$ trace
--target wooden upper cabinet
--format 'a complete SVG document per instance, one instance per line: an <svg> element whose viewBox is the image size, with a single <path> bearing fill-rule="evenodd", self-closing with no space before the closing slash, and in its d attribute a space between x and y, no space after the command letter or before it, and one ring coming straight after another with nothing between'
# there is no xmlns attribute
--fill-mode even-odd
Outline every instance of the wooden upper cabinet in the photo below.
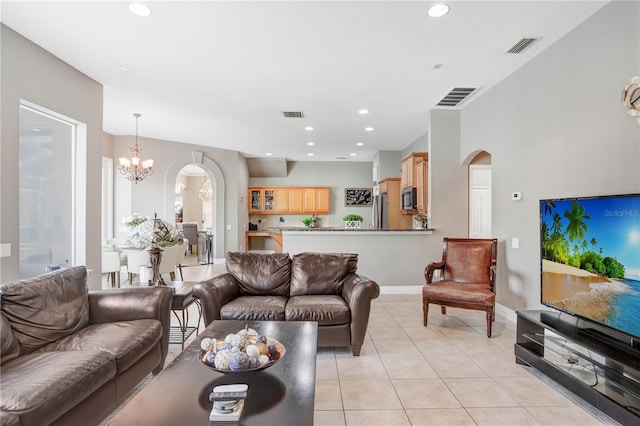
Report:
<svg viewBox="0 0 640 426"><path fill-rule="evenodd" d="M289 211L289 192L288 188L275 188L275 213L285 213Z"/></svg>
<svg viewBox="0 0 640 426"><path fill-rule="evenodd" d="M316 189L316 214L328 214L330 211L330 187L320 187Z"/></svg>
<svg viewBox="0 0 640 426"><path fill-rule="evenodd" d="M288 188L289 198L289 213L303 213L303 193L302 188Z"/></svg>
<svg viewBox="0 0 640 426"><path fill-rule="evenodd" d="M417 171L417 167L418 162L424 161L428 161L428 153L417 153L412 153L404 157L401 161L401 187L402 189L414 187L418 188L418 180L416 175Z"/></svg>
<svg viewBox="0 0 640 426"><path fill-rule="evenodd" d="M401 162L401 188L403 189L413 187L413 159L411 155L410 156L403 158Z"/></svg>
<svg viewBox="0 0 640 426"><path fill-rule="evenodd" d="M330 187L248 187L249 199L249 214L328 214L330 210Z"/></svg>
<svg viewBox="0 0 640 426"><path fill-rule="evenodd" d="M428 211L428 159L422 157L417 160L415 167L416 171L416 182L417 204L417 209L418 213L422 214L426 214Z"/></svg>

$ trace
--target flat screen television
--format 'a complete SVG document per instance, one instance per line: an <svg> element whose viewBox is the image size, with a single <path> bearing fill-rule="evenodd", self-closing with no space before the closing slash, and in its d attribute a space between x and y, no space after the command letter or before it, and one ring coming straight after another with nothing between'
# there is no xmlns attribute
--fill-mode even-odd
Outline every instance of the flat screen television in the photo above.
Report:
<svg viewBox="0 0 640 426"><path fill-rule="evenodd" d="M618 340L625 340L635 347L640 336L640 194L540 200L541 296L542 304L559 310L604 327L594 327L598 332L613 336ZM611 329L618 332L608 334Z"/></svg>

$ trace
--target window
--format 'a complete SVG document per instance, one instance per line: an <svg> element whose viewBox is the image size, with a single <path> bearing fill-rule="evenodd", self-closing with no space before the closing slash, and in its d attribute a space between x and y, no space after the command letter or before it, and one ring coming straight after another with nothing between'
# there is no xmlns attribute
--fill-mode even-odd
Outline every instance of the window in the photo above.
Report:
<svg viewBox="0 0 640 426"><path fill-rule="evenodd" d="M35 276L55 267L85 263L85 233L83 229L85 223L86 159L86 126L34 105L23 101L20 107L19 174L19 244L20 278Z"/></svg>

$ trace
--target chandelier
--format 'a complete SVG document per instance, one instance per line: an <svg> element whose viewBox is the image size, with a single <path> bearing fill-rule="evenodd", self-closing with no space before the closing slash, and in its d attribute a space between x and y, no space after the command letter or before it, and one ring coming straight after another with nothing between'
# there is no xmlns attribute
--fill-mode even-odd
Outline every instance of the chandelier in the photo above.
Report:
<svg viewBox="0 0 640 426"><path fill-rule="evenodd" d="M212 193L211 180L207 178L200 189L199 188L198 195L199 199L204 202L208 202L211 201L212 197Z"/></svg>
<svg viewBox="0 0 640 426"><path fill-rule="evenodd" d="M128 180L133 181L137 184L137 183L152 174L153 168L153 159L148 159L141 162L140 155L141 151L138 146L138 118L142 115L138 113L133 113L136 120L136 125L135 146L129 148L133 155L130 159L122 157L119 158L119 170Z"/></svg>

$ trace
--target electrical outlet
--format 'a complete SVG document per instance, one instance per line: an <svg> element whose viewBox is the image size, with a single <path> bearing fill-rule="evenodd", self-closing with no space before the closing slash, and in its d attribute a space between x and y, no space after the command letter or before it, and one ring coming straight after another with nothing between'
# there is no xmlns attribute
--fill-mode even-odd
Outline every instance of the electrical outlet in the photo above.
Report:
<svg viewBox="0 0 640 426"><path fill-rule="evenodd" d="M5 244L0 244L0 257L10 257L11 255L11 244L9 243L3 243Z"/></svg>

